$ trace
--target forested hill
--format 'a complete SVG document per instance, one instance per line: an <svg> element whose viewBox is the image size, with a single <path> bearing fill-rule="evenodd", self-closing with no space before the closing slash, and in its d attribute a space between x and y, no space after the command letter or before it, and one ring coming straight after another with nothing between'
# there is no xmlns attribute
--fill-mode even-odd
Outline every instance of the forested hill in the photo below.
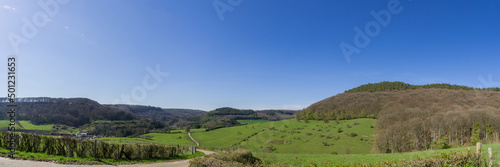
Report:
<svg viewBox="0 0 500 167"><path fill-rule="evenodd" d="M297 119L343 119L366 118L376 118L382 112L399 105L399 109L412 108L418 108L427 109L432 106L437 106L444 109L455 106L472 107L486 107L485 103L493 105L498 105L492 102L493 98L484 98L484 96L493 97L500 95L500 88L493 88L481 89L464 86L445 84L411 85L403 82L381 82L373 84L367 84L348 90L341 94L324 99L311 105L297 114Z"/></svg>
<svg viewBox="0 0 500 167"><path fill-rule="evenodd" d="M124 105L120 104L122 105L109 105L109 106L131 112L142 118L148 118L152 120L159 121L169 121L174 119L190 117L191 116L197 115L206 112L201 110L185 109L165 109L158 107L151 106L133 105Z"/></svg>
<svg viewBox="0 0 500 167"><path fill-rule="evenodd" d="M465 87L449 85L444 88L429 87L413 89L411 85L396 83L383 83L361 86L350 91L333 96L313 104L296 114L296 118L300 120L325 120L367 118L377 118L376 133L376 144L379 152L402 152L406 151L430 149L433 143L438 141L450 144L454 143L460 145L470 144L480 140L486 140L498 142L500 138L500 91L485 91L481 89L469 89ZM390 91L379 91L382 90L390 90L390 86L373 91L367 88L378 87L375 85L392 85L392 88L399 87L399 89ZM442 86L447 84L437 84L436 86ZM496 90L496 88L487 90Z"/></svg>
<svg viewBox="0 0 500 167"><path fill-rule="evenodd" d="M371 83L363 85L360 86L352 89L346 90L344 93L368 92L386 91L395 90L408 90L425 89L436 88L440 89L461 90L481 90L496 91L500 91L500 88L476 88L464 86L447 84L447 83L434 84L420 85L413 85L402 82L397 81L393 82L383 81L385 82L375 83Z"/></svg>
<svg viewBox="0 0 500 167"><path fill-rule="evenodd" d="M131 120L137 120L143 118L148 118L157 121L166 121L174 119L188 117L205 112L200 110L180 109L164 109L157 107L133 105L103 105L93 100L85 98L60 98L38 97L31 97L27 98L15 98L18 105L17 110L17 120L29 120L34 124L56 124L67 125L77 127L98 120L122 121ZM7 98L0 98L0 111L8 111L7 104ZM10 119L7 114L0 114L0 120Z"/></svg>
<svg viewBox="0 0 500 167"><path fill-rule="evenodd" d="M34 124L59 124L73 126L77 127L96 120L131 120L140 118L130 112L108 106L104 106L95 101L85 98L48 98L45 97L41 98L22 98L16 99L18 105L17 110L17 120L29 120ZM0 111L7 111L6 98L1 98ZM0 114L0 119L7 119L7 114Z"/></svg>

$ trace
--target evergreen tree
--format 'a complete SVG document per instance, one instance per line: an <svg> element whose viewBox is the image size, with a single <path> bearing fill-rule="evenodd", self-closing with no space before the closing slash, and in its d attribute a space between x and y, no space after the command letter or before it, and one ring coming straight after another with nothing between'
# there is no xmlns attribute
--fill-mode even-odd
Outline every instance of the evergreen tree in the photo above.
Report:
<svg viewBox="0 0 500 167"><path fill-rule="evenodd" d="M488 138L492 136L493 132L493 129L491 123L487 123L486 126L486 138L488 141Z"/></svg>
<svg viewBox="0 0 500 167"><path fill-rule="evenodd" d="M385 153L392 153L392 150L390 148L389 142L387 139L386 145L386 149Z"/></svg>
<svg viewBox="0 0 500 167"><path fill-rule="evenodd" d="M472 133L471 138L471 144L474 144L480 141L480 135L479 137L480 129L480 123L478 122L474 125L471 135Z"/></svg>

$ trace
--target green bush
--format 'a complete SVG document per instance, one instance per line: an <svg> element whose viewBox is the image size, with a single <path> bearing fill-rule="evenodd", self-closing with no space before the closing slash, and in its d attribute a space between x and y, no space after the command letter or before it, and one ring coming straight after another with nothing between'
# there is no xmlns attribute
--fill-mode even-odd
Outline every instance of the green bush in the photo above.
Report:
<svg viewBox="0 0 500 167"><path fill-rule="evenodd" d="M355 133L351 132L347 134L348 136L352 137L356 137L358 135Z"/></svg>
<svg viewBox="0 0 500 167"><path fill-rule="evenodd" d="M434 148L445 149L451 148L451 146L447 143L449 142L449 138L447 137L442 137L444 138L440 138L442 139L438 141L433 141L432 147Z"/></svg>
<svg viewBox="0 0 500 167"><path fill-rule="evenodd" d="M261 165L261 160L253 156L251 152L250 151L242 150L237 150L231 153L217 153L193 159L188 163L190 163L190 167L207 167L211 166L238 167L259 167L264 165Z"/></svg>

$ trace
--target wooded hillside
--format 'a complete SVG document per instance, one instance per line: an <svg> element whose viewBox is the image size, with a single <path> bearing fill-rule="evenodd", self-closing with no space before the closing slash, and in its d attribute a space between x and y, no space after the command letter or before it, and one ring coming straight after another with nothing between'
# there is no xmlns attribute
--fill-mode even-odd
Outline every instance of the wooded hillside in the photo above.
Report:
<svg viewBox="0 0 500 167"><path fill-rule="evenodd" d="M39 98L44 100L35 100L18 102L17 113L17 120L29 120L34 124L59 124L77 127L97 120L129 120L138 119L138 117L132 113L116 108L101 105L97 102L86 98ZM6 102L1 102L0 106L0 110L7 111ZM0 114L0 119L7 119L7 114ZM29 98L33 100L38 98Z"/></svg>
<svg viewBox="0 0 500 167"><path fill-rule="evenodd" d="M405 87L413 87L406 84L393 83L404 88L400 90L391 89L384 91L360 91L370 87L354 88L359 91L347 91L357 93L342 93L311 105L297 114L297 119L302 120L344 119L365 118L377 118L376 135L376 144L379 152L402 152L414 150L422 150L449 145L466 145L481 140L498 141L500 132L500 91L487 91L475 89L470 89L460 86L453 86L445 88L427 88L405 89ZM447 84L438 84L442 86ZM493 88L488 90L497 90Z"/></svg>
<svg viewBox="0 0 500 167"><path fill-rule="evenodd" d="M95 101L85 98L60 98L38 97L31 97L27 98L16 98L17 110L17 120L29 120L34 124L55 124L66 125L76 127L99 120L120 121L126 121L144 119L142 118L150 119L154 121L166 121L193 116L205 112L200 110L182 109L164 109L152 106L130 105L102 105ZM7 98L0 98L0 110L7 111ZM10 119L7 114L0 114L0 120Z"/></svg>

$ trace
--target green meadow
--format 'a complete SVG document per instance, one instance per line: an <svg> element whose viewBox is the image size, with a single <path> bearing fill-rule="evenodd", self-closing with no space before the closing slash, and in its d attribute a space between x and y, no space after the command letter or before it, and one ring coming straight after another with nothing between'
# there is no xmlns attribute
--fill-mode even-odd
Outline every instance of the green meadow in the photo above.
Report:
<svg viewBox="0 0 500 167"><path fill-rule="evenodd" d="M18 127L20 126L16 124L16 129L29 130L37 130L48 131L52 130L53 124L37 125L32 124L30 121L24 121L22 120L18 122L24 127ZM10 122L9 120L0 120L0 129L3 130L7 130L8 127Z"/></svg>
<svg viewBox="0 0 500 167"><path fill-rule="evenodd" d="M272 121L261 123L256 123L233 127L224 128L208 131L204 129L191 129L191 135L204 147L222 147L241 146L250 151L257 157L261 159L268 164L286 164L294 166L301 166L314 163L317 164L327 163L334 164L375 163L405 160L412 160L439 156L441 153L456 152L467 152L469 149L475 151L476 147L464 147L441 150L434 150L402 153L384 154L370 154L373 147L374 137L374 129L376 120L372 119L359 119L351 120L331 121L326 123L322 121L310 121L307 122L290 119L281 121ZM164 133L150 133L143 135L139 138L103 138L98 140L113 142L142 143L155 143L173 145L194 145L184 130L179 130L172 134ZM500 144L485 144L483 147L483 156L486 156L486 151L489 146L493 148L494 159L500 159Z"/></svg>
<svg viewBox="0 0 500 167"><path fill-rule="evenodd" d="M369 154L373 146L375 119L360 119L352 120L332 121L326 123L322 121L311 121L307 122L290 119L288 120L276 121L218 129L206 132L202 132L192 133L193 138L199 142L201 146L212 147L227 147L240 145L253 152L274 153L293 153L328 154L343 154L347 152L355 154Z"/></svg>
<svg viewBox="0 0 500 167"><path fill-rule="evenodd" d="M141 134L141 138L136 138L116 137L112 137L102 138L98 139L98 140L110 142L115 143L153 143L169 145L184 145L188 146L191 145L195 145L189 138L186 132L182 133L169 134L165 133L150 133L142 135Z"/></svg>
<svg viewBox="0 0 500 167"><path fill-rule="evenodd" d="M263 160L267 163L277 164L287 164L295 166L300 166L309 164L313 163L318 164L328 162L332 164L341 164L345 165L357 163L368 164L397 161L402 160L413 160L434 157L438 156L442 153L459 152L467 152L469 149L475 153L476 147L474 146L471 147L464 147L454 148L442 150L433 150L413 152L400 153L382 154L338 154L334 155L330 154L294 154L272 153L255 153L255 155ZM483 144L482 147L482 157L487 157L487 152L488 146L492 148L494 164L498 163L500 159L500 144Z"/></svg>
<svg viewBox="0 0 500 167"><path fill-rule="evenodd" d="M242 120L237 120L239 123L244 124L251 124L262 123L269 122L268 120L256 119L244 119Z"/></svg>

